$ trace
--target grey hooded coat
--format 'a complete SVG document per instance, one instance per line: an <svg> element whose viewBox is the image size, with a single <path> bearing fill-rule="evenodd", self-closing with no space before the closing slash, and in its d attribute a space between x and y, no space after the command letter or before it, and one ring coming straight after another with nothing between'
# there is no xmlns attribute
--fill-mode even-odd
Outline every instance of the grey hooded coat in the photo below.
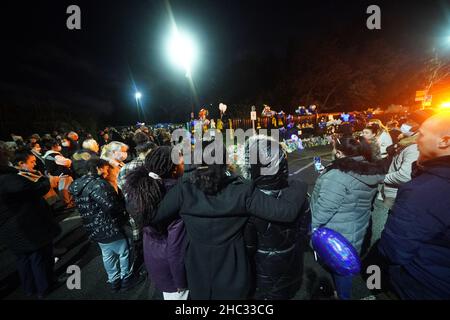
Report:
<svg viewBox="0 0 450 320"><path fill-rule="evenodd" d="M342 234L346 239L350 241L360 254L363 241L369 224L372 205L377 192L378 184L383 182L384 176L382 168L376 164L365 161L363 157L354 157L335 160L317 180L311 199L312 223L312 229L322 227L326 227Z"/></svg>

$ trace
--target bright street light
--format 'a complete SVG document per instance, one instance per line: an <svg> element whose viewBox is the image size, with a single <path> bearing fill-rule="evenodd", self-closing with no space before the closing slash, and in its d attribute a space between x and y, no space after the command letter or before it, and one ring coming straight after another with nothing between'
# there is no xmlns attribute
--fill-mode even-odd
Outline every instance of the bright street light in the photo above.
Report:
<svg viewBox="0 0 450 320"><path fill-rule="evenodd" d="M140 101L142 97L142 94L138 91L135 92L136 107L138 118L138 122L140 119Z"/></svg>
<svg viewBox="0 0 450 320"><path fill-rule="evenodd" d="M137 100L141 99L142 95L140 92L136 92L135 95L135 99Z"/></svg>
<svg viewBox="0 0 450 320"><path fill-rule="evenodd" d="M171 38L169 40L167 46L167 52L170 59L173 64L178 67L182 68L185 72L185 77L191 78L191 74L192 66L195 62L197 55L197 49L194 42L191 37L187 34L179 31L176 26L173 26Z"/></svg>

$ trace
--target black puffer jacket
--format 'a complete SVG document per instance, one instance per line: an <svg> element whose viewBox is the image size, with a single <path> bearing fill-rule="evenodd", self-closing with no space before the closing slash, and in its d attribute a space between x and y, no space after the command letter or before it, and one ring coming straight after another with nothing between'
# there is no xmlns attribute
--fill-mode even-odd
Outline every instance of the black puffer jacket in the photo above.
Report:
<svg viewBox="0 0 450 320"><path fill-rule="evenodd" d="M276 223L254 217L250 218L246 226L245 235L245 240L252 266L253 271L256 276L254 287L254 298L260 300L284 300L291 299L299 289L301 284L303 264L303 253L308 241L308 236L310 221L309 203L306 199L299 216L293 223ZM264 192L278 198L281 191ZM299 197L306 198L306 194L299 194Z"/></svg>
<svg viewBox="0 0 450 320"><path fill-rule="evenodd" d="M111 185L105 180L98 176L90 175L85 175L72 183L68 189L73 196L90 239L95 242L108 243L125 238L125 236L122 228L125 220L124 202Z"/></svg>
<svg viewBox="0 0 450 320"><path fill-rule="evenodd" d="M0 243L4 244L12 251L16 254L29 253L39 249L51 243L54 238L59 234L60 230L59 225L53 220L52 211L46 202L43 197L50 189L50 184L48 178L44 177L35 182L33 182L24 177L20 176L15 168L0 166Z"/></svg>
<svg viewBox="0 0 450 320"><path fill-rule="evenodd" d="M292 298L298 290L301 284L303 261L303 249L306 245L310 219L309 207L307 199L307 184L298 182L304 187L298 189L297 197L302 200L303 205L295 222L287 223L276 223L254 217L249 218L245 231L245 240L254 275L253 292L252 296L257 299L283 300ZM256 187L265 193L276 198L282 196L289 184L288 179L289 173L286 155L281 146L275 141L264 136L253 136L246 145L245 164L243 172L244 176L251 179L255 183ZM251 153L255 153L257 149L262 160L255 164L251 163Z"/></svg>

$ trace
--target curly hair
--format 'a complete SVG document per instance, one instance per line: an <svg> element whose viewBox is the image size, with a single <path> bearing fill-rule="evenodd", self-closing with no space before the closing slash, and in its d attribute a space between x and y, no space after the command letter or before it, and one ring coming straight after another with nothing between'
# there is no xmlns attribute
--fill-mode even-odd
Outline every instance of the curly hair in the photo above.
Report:
<svg viewBox="0 0 450 320"><path fill-rule="evenodd" d="M172 148L164 146L158 147L153 150L146 156L144 164L136 168L127 174L125 178L124 193L128 201L132 207L130 214L140 227L149 226L155 214L155 210L166 193L166 189L162 179L171 178L176 165L172 162L171 156ZM157 174L161 179L155 179L149 176L151 172Z"/></svg>

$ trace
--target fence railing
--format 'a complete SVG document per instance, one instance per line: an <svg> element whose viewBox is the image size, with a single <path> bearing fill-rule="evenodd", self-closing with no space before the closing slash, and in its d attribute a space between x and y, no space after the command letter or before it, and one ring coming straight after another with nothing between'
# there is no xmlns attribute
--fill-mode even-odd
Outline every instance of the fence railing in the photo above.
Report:
<svg viewBox="0 0 450 320"><path fill-rule="evenodd" d="M255 127L266 128L276 128L287 125L287 115L281 117L277 116L272 118L264 117L257 117L257 120L255 120ZM309 122L314 124L316 120L324 117L328 120L329 115L338 116L342 114L341 113L320 113L322 114L308 115L295 115L292 120L296 126L300 123ZM229 126L230 121L233 129L240 128L245 130L253 128L252 120L248 118L247 119L241 118L232 118L228 123L224 123L224 125ZM217 123L218 119L213 119Z"/></svg>

